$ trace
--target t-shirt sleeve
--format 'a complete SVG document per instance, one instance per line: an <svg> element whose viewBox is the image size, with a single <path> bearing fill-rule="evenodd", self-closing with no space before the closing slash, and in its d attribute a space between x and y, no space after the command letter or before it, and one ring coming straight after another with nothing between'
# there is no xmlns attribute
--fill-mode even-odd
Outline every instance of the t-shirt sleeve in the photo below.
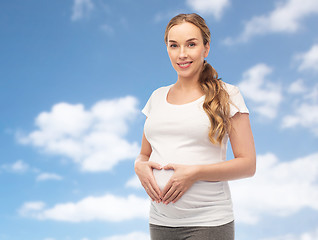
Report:
<svg viewBox="0 0 318 240"><path fill-rule="evenodd" d="M152 100L153 94L152 94L148 100L146 104L142 110L140 111L148 117L151 111Z"/></svg>
<svg viewBox="0 0 318 240"><path fill-rule="evenodd" d="M249 111L246 105L242 95L240 92L239 88L235 86L233 86L231 90L230 92L229 90L230 100L230 117L232 117L238 112L245 113L249 113Z"/></svg>

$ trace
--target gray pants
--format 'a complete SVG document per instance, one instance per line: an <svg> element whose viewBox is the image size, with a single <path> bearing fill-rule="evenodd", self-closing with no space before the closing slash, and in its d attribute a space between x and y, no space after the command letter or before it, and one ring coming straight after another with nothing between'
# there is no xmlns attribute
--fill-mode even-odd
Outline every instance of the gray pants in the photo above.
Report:
<svg viewBox="0 0 318 240"><path fill-rule="evenodd" d="M169 227L150 224L150 232L151 240L234 240L234 221L221 226L203 227Z"/></svg>

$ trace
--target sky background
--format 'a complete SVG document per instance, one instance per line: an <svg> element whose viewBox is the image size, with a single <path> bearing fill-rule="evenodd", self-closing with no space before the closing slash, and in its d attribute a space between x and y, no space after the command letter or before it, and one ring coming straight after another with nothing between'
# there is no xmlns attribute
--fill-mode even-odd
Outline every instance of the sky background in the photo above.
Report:
<svg viewBox="0 0 318 240"><path fill-rule="evenodd" d="M281 0L277 1L229 0L182 0L170 1L148 0L9 0L0 0L0 7L0 176L0 240L149 240L148 225L148 200L134 173L134 159L138 155L145 117L140 112L151 94L156 88L174 83L178 77L170 64L163 39L165 27L172 16L181 13L198 12L205 18L212 33L211 50L207 60L218 72L223 81L239 86L248 107L257 151L257 172L254 178L232 181L231 186L236 222L236 240L318 240L318 232L318 0ZM233 157L229 147L228 158Z"/></svg>

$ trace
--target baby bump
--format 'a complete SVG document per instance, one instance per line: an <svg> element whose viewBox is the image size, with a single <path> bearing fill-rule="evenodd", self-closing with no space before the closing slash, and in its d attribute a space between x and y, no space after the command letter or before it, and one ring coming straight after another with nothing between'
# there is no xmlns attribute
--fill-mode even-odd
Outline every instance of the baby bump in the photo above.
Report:
<svg viewBox="0 0 318 240"><path fill-rule="evenodd" d="M157 183L157 184L161 191L162 191L170 179L174 172L173 170L161 170L153 169L153 171L154 177Z"/></svg>

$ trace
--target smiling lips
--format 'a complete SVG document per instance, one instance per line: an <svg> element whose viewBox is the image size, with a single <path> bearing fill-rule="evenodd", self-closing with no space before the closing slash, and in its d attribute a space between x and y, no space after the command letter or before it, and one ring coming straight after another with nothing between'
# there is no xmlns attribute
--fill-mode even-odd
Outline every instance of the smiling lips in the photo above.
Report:
<svg viewBox="0 0 318 240"><path fill-rule="evenodd" d="M181 62L176 64L179 66L179 67L184 69L189 67L192 63L192 61L188 61L190 62Z"/></svg>

